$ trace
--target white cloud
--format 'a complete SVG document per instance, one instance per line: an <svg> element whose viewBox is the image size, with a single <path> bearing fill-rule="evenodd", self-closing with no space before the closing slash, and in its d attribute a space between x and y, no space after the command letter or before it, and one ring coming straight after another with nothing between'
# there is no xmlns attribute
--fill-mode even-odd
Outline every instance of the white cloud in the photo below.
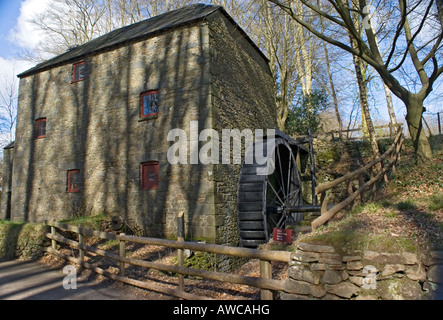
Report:
<svg viewBox="0 0 443 320"><path fill-rule="evenodd" d="M0 57L0 77L4 77L15 76L20 73L32 67L35 64L30 62L18 59L10 58L6 58Z"/></svg>
<svg viewBox="0 0 443 320"><path fill-rule="evenodd" d="M37 14L41 13L50 5L50 0L24 0L21 5L19 18L18 16L17 20L17 24L10 32L9 37L11 42L18 46L29 49L34 49L42 38L43 37L43 33L35 28L29 21L32 18Z"/></svg>

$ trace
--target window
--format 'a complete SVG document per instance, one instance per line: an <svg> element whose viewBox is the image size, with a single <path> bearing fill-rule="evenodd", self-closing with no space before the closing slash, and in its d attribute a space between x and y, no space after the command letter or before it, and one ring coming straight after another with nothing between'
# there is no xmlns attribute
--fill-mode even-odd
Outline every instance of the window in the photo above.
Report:
<svg viewBox="0 0 443 320"><path fill-rule="evenodd" d="M78 192L80 191L81 181L81 177L79 168L74 170L69 170L68 173L68 192Z"/></svg>
<svg viewBox="0 0 443 320"><path fill-rule="evenodd" d="M146 117L157 116L158 114L158 91L149 91L141 94L141 117Z"/></svg>
<svg viewBox="0 0 443 320"><path fill-rule="evenodd" d="M150 190L157 189L158 187L158 162L147 162L141 164L141 185L142 189L146 190Z"/></svg>
<svg viewBox="0 0 443 320"><path fill-rule="evenodd" d="M46 118L43 118L36 120L36 137L37 139L46 137Z"/></svg>
<svg viewBox="0 0 443 320"><path fill-rule="evenodd" d="M83 61L84 62L80 62L73 65L73 77L72 82L75 82L80 81L85 79L85 62Z"/></svg>

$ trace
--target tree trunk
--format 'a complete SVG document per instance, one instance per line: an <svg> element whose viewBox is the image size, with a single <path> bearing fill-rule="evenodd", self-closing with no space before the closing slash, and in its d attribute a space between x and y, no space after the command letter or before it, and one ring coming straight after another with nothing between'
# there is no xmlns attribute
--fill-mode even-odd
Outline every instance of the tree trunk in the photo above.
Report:
<svg viewBox="0 0 443 320"><path fill-rule="evenodd" d="M380 157L380 152L379 150L374 127L370 116L367 91L365 75L362 69L360 58L354 55L354 63L356 71L358 86L359 87L360 101L362 112L362 120L363 128L367 127L366 128L368 132L370 140L374 158Z"/></svg>
<svg viewBox="0 0 443 320"><path fill-rule="evenodd" d="M362 125L364 136L365 134L365 130L367 130L371 144L372 149L374 158L379 157L380 153L375 133L375 130L370 116L367 91L365 74L363 70L363 66L360 58L354 55L353 60L356 73L357 80L359 91L360 101L362 112ZM356 45L355 44L352 38L351 38L352 45Z"/></svg>
<svg viewBox="0 0 443 320"><path fill-rule="evenodd" d="M359 57L353 54L353 60L356 73L359 90L361 107L362 109L362 123L363 133L365 134L366 129L369 136L374 158L380 157L380 152L379 150L374 127L370 116L368 98L367 88L366 67L363 60ZM361 34L362 30L360 26L358 14L353 13L352 18L356 30ZM357 42L353 36L349 32L350 41L351 45L354 49L358 50ZM381 165L379 169L381 170Z"/></svg>
<svg viewBox="0 0 443 320"><path fill-rule="evenodd" d="M406 120L411 138L413 142L414 147L418 162L423 163L432 158L432 153L429 141L425 133L422 122L423 105L423 101L412 94L406 104L407 110Z"/></svg>
<svg viewBox="0 0 443 320"><path fill-rule="evenodd" d="M396 125L397 123L393 105L392 98L390 90L387 85L383 83L387 103L387 107L390 119L391 124Z"/></svg>

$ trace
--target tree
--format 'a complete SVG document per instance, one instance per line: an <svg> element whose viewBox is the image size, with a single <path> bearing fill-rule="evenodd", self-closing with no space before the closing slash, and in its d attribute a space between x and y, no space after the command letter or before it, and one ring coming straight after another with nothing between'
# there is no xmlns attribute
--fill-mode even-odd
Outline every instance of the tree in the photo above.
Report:
<svg viewBox="0 0 443 320"><path fill-rule="evenodd" d="M293 107L289 113L285 128L286 132L291 135L295 134L302 135L306 135L310 127L313 133L317 133L320 128L320 122L319 113L328 108L329 101L328 100L328 96L324 90L315 89L310 94L301 96L302 102Z"/></svg>
<svg viewBox="0 0 443 320"><path fill-rule="evenodd" d="M372 4L376 9L378 14L383 16L383 22L376 32L368 24L371 18L368 8L369 4L367 0L353 0L355 9L351 6L347 0L331 0L325 1L328 5L320 8L307 0L300 0L311 15L320 16L334 24L339 30L345 30L357 42L355 47L349 45L341 40L341 34L332 29L323 32L302 18L289 1L268 0L280 8L306 29L321 39L346 51L362 59L376 70L385 84L405 105L407 111L406 120L411 138L419 161L424 161L432 157L430 145L422 126L423 103L432 91L434 84L443 71L441 55L443 32L443 0L399 0L395 6L389 1L378 0ZM366 24L364 34L360 34L356 29L351 16L353 12L357 12L360 20ZM414 85L419 85L415 91L408 80L403 78L400 71L408 66L407 61L411 61L412 68L408 73L409 77L413 76ZM383 41L376 42L376 34L383 35ZM383 56L379 47L386 48L387 54ZM426 33L425 30L436 30L432 33Z"/></svg>
<svg viewBox="0 0 443 320"><path fill-rule="evenodd" d="M378 146L375 131L370 114L368 98L367 85L368 78L366 74L367 70L367 65L358 55L353 55L353 59L354 65L359 91L361 110L363 134L369 137L372 149L373 155L376 158L380 156L380 152ZM351 15L353 22L355 30L361 35L363 31L357 14L354 11ZM348 33L350 40L351 48L358 49L358 44L352 34Z"/></svg>
<svg viewBox="0 0 443 320"><path fill-rule="evenodd" d="M18 84L16 79L14 70L9 74L4 75L2 79L0 79L0 112L2 113L0 117L0 127L1 131L7 131L8 135L8 141L1 141L2 144L14 141L14 127L16 123L17 114Z"/></svg>

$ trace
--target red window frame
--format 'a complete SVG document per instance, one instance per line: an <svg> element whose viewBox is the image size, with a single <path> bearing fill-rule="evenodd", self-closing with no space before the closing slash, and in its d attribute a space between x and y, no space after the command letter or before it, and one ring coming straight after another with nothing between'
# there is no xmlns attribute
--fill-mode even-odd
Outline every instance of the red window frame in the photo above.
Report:
<svg viewBox="0 0 443 320"><path fill-rule="evenodd" d="M36 128L35 126L36 134L36 139L45 138L46 136L46 118L41 118L36 120Z"/></svg>
<svg viewBox="0 0 443 320"><path fill-rule="evenodd" d="M76 169L72 170L68 170L68 174L67 179L68 177L67 187L67 191L72 193L81 191L80 190L80 169ZM75 179L77 179L77 181L72 181ZM77 175L76 177L73 175Z"/></svg>
<svg viewBox="0 0 443 320"><path fill-rule="evenodd" d="M80 62L73 64L72 73L72 82L74 82L83 81L85 78L85 61L81 61L83 62ZM81 74L80 71L80 67L83 67L83 71Z"/></svg>
<svg viewBox="0 0 443 320"><path fill-rule="evenodd" d="M147 91L140 94L140 115L142 118L156 116L158 115L158 106L159 108L158 99L159 91L157 90L150 90L152 91ZM146 112L145 109L145 97L149 97L150 96L155 96L154 102L155 100L156 104L154 107L154 111L152 105L148 108L151 109L151 112Z"/></svg>
<svg viewBox="0 0 443 320"><path fill-rule="evenodd" d="M141 188L144 190L156 190L158 187L159 176L158 173L159 163L156 161L151 161L147 162L141 163Z"/></svg>

